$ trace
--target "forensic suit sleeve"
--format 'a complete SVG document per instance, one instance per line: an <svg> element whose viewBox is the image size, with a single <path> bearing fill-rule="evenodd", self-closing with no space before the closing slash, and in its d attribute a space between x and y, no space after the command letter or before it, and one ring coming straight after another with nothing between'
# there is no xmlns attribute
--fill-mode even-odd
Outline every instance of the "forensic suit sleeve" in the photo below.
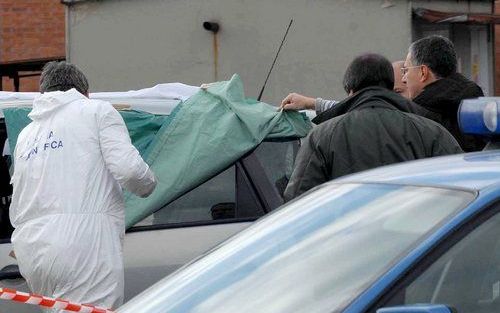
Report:
<svg viewBox="0 0 500 313"><path fill-rule="evenodd" d="M319 127L315 127L304 140L296 158L293 172L284 193L284 200L288 201L296 197L312 188L329 180L328 177L327 164L326 159L319 145L320 137Z"/></svg>
<svg viewBox="0 0 500 313"><path fill-rule="evenodd" d="M101 113L99 117L99 138L101 149L105 162L106 166L113 176L120 184L124 188L141 197L146 197L151 194L156 186L156 180L153 173L141 157L138 151L132 144L128 131L120 114L108 103L103 103L101 107Z"/></svg>

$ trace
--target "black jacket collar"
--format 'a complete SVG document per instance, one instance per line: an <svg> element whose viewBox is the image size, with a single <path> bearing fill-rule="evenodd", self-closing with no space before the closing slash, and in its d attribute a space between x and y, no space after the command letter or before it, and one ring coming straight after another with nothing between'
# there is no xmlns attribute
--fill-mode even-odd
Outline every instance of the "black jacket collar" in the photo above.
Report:
<svg viewBox="0 0 500 313"><path fill-rule="evenodd" d="M484 95L480 87L457 72L445 78L440 79L426 86L422 92L415 98L412 100L416 103L431 111L438 113L447 113L456 114L461 100L466 99L480 97Z"/></svg>

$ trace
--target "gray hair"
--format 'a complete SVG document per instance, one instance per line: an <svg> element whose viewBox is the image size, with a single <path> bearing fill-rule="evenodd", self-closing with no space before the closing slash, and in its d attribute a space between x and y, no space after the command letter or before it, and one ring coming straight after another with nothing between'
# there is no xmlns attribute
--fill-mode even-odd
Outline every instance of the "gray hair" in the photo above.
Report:
<svg viewBox="0 0 500 313"><path fill-rule="evenodd" d="M40 78L40 91L41 93L53 91L66 91L74 88L79 92L83 94L88 94L89 85L86 76L74 65L61 60L61 62L53 61L46 64L43 69Z"/></svg>
<svg viewBox="0 0 500 313"><path fill-rule="evenodd" d="M439 78L444 78L456 72L457 68L457 59L455 49L453 43L448 39L442 36L432 35L418 40L411 44L409 48L410 59L413 66L421 65L425 65L429 67L433 73L435 75Z"/></svg>

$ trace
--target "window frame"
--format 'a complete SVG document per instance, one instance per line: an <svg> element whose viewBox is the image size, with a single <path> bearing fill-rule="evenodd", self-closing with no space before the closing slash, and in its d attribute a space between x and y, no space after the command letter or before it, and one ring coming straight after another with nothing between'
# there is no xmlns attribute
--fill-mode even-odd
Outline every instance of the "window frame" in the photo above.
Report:
<svg viewBox="0 0 500 313"><path fill-rule="evenodd" d="M397 279L380 292L377 298L362 312L369 313L374 313L381 308L396 305L390 302L395 296L419 277L442 256L473 231L485 223L491 218L500 213L500 200L496 199L485 206L486 208L479 211L472 215L460 225L444 236L430 249L413 264L406 269Z"/></svg>
<svg viewBox="0 0 500 313"><path fill-rule="evenodd" d="M242 164L247 174L251 178L251 182L257 182L254 186L257 193L262 199L264 202L264 209L269 212L284 204L284 200L280 195L278 190L275 185L271 182L267 176L263 166L255 151L260 146L259 144L252 152L241 158ZM262 142L294 142L293 148L294 158L295 159L301 144L300 138L294 137L286 137L284 138L280 138L265 140Z"/></svg>
<svg viewBox="0 0 500 313"><path fill-rule="evenodd" d="M281 198L277 189L271 182L265 173L264 169L257 156L253 151L252 153L241 158L239 163L249 182L261 203L261 204L264 209L265 213L269 212L283 204L284 200Z"/></svg>
<svg viewBox="0 0 500 313"><path fill-rule="evenodd" d="M176 200L207 182L231 167L235 165L236 175L241 175L245 182L252 191L252 195L260 204L263 210L263 216L284 203L276 187L271 183L264 170L255 152L258 146L240 158L235 162L226 168L211 177L185 192L178 197L165 204L165 206ZM126 233L132 233L136 232L169 229L226 224L253 222L262 216L259 217L226 219L188 222L172 223L138 226L133 226L126 230ZM294 141L300 144L300 138L283 138L268 140L263 142L287 142ZM294 147L295 156L299 146ZM238 188L237 179L235 179L236 191Z"/></svg>
<svg viewBox="0 0 500 313"><path fill-rule="evenodd" d="M255 221L258 217L252 218L239 218L227 219L213 220L199 221L187 222L169 223L150 225L137 226L133 226L126 230L126 233L167 229L184 228L188 227L203 226L207 226L214 225L235 223L250 222ZM228 169L233 166L235 167L235 184L237 184L236 174L240 160L239 160L234 163L228 167L219 172L208 179L202 182L164 205L166 206L202 185ZM250 183L249 187L258 199L258 195L255 194L254 186ZM264 214L268 212L264 210ZM244 175L246 173L241 173ZM238 186L235 188L238 189Z"/></svg>

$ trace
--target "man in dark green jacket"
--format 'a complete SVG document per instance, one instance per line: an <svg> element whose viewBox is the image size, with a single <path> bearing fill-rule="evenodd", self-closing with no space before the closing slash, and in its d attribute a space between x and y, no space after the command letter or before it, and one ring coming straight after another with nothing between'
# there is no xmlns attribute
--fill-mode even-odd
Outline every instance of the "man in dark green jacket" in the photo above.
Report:
<svg viewBox="0 0 500 313"><path fill-rule="evenodd" d="M304 141L296 159L294 170L284 194L285 200L289 200L322 183L341 176L384 165L423 158L463 152L456 140L443 126L426 118L417 115L419 107L407 99L393 92L394 76L391 63L381 55L373 54L365 54L354 59L348 67L344 76L344 88L350 96L316 117L313 122L320 124L311 131Z"/></svg>

